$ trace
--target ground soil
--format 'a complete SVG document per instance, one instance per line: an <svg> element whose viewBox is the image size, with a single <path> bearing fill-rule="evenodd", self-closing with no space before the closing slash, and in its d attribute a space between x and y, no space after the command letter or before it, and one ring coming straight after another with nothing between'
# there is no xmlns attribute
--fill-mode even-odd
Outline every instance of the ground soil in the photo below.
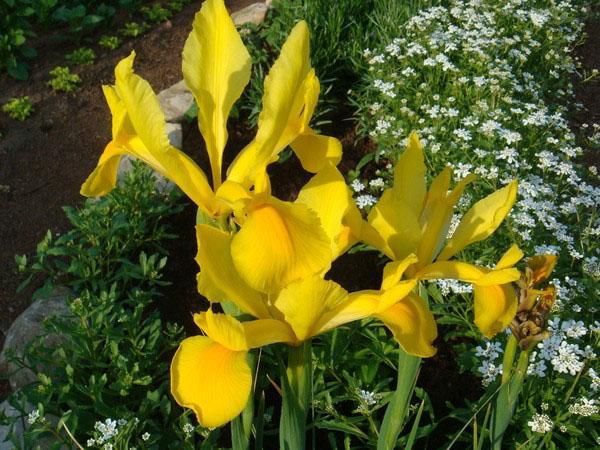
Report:
<svg viewBox="0 0 600 450"><path fill-rule="evenodd" d="M55 233L67 231L68 224L61 209L62 205L82 205L79 187L94 167L103 148L110 138L110 116L99 86L113 82L113 69L118 60L136 49L136 71L148 80L157 92L181 79L181 51L197 5L191 5L168 22L157 27L142 37L127 41L120 49L109 52L94 48L99 56L94 64L75 69L83 79L83 87L72 94L55 93L46 86L49 69L64 64L64 55L74 49L65 45L53 46L43 41L39 42L39 57L28 82L19 82L0 76L0 104L15 96L28 95L34 101L35 114L24 122L13 121L0 113L0 185L7 186L8 192L0 191L0 344L6 331L16 316L30 303L30 292L14 294L20 279L15 275L14 254L34 254L36 244L49 228ZM160 308L166 319L184 324L190 333L194 330L190 312L202 309L202 301L197 293L195 281L195 208L190 203L171 223L180 238L169 243L170 257L165 276L173 284L165 290ZM458 375L455 353L451 345L440 340L438 354L424 364L419 382L428 392L431 398L439 400L435 405L436 413L448 410L441 400L447 400L456 405L464 405L464 400L478 398L480 384L473 376ZM350 290L378 287L379 280L373 277L371 269L381 262L375 253L344 255L336 264L329 276ZM351 116L351 111L340 111L324 131L341 139L344 147L344 159L340 166L343 172L353 168L362 156L374 148L369 141L358 139L352 123L344 120ZM308 176L293 157L286 164L270 166L275 194L284 199L293 199ZM587 109L586 115L574 122L575 127L584 122L600 122L600 83L576 84L576 97ZM600 68L600 30L596 21L587 25L588 40L577 51L586 69ZM184 125L183 149L205 166L201 139L194 124ZM251 139L252 134L242 126L233 124L230 130L231 144L225 156L226 161ZM228 2L231 10L244 6L253 0L236 0ZM598 165L597 155L587 154L585 162Z"/></svg>

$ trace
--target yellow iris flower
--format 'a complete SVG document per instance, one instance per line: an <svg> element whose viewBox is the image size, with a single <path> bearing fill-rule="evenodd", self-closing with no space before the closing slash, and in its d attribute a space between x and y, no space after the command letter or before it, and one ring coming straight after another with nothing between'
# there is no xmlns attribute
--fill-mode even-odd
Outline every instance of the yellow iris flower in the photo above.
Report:
<svg viewBox="0 0 600 450"><path fill-rule="evenodd" d="M447 236L454 209L467 185L476 179L474 175L468 175L450 191L452 169L448 166L434 178L427 191L425 175L426 171L422 146L415 132L409 138L407 147L395 166L393 187L386 190L370 212L366 223L362 226L362 240L378 249L394 261L402 260L409 255L416 255L415 262L405 270L409 278L425 280L452 278L472 283L475 287L475 322L484 335L490 337L508 326L516 311L517 301L514 291L508 284L519 279L519 271L512 266L523 256L520 250L514 246L502 257L494 271L459 261L449 261L452 257L470 244L486 239L498 228L514 204L517 192L517 181L512 182L477 202L465 213L451 238L447 240Z"/></svg>
<svg viewBox="0 0 600 450"><path fill-rule="evenodd" d="M236 417L243 409L251 390L251 371L246 360L246 353L251 349L274 343L284 343L295 346L311 338L343 324L369 317L376 317L386 325L403 348L411 354L426 357L435 353L432 343L438 334L433 317L422 299L411 293L416 285L416 280L402 280L403 273L415 258L411 256L404 261L389 264L385 269L381 289L349 293L335 282L322 279L325 271L291 281L275 291L267 292L256 289L251 283L255 280L243 277L244 271L234 256L236 241L249 224L244 223L239 233L235 234L204 224L197 225L198 252L197 261L201 268L198 278L198 290L212 302L231 301L243 312L257 319L243 322L224 314L215 314L210 311L195 316L195 322L206 335L187 338L181 344L172 362L171 369L172 394L179 403L194 410L200 423L206 426L219 426ZM320 227L330 243L332 259L352 246L360 232L361 218L342 176L334 166L330 165L318 173L302 188L295 203L302 205L317 215L319 221L309 232L318 234ZM263 232L279 236L271 223L271 228L264 228ZM255 244L249 240L240 245L250 248ZM254 264L271 264L266 257Z"/></svg>
<svg viewBox="0 0 600 450"><path fill-rule="evenodd" d="M266 292L276 290L290 281L327 269L331 259L331 243L323 233L313 232L319 219L302 204L283 202L271 197L265 169L286 146L290 145L307 171L318 172L327 166L337 164L341 158L341 143L335 138L317 135L309 126L319 94L320 86L309 60L309 37L306 22L300 22L294 27L265 80L262 110L255 139L240 152L229 168L226 181L222 182L222 156L227 140L227 119L233 105L249 81L251 70L251 59L226 9L222 0L207 0L197 14L183 52L182 74L198 105L198 125L206 145L212 171L212 187L201 168L184 153L170 144L165 133L165 120L157 99L149 83L133 72L134 53L119 62L115 70L115 85L102 87L112 114L112 139L101 156L96 168L82 186L81 193L86 196L103 196L115 187L119 162L123 155L129 154L143 161L179 186L207 217L215 218L224 217L234 212L238 224L246 224L234 243L234 257L242 272L253 287ZM248 241L254 249L263 249L256 255L245 250ZM264 259L268 266L264 271L258 263L256 257ZM279 241L272 239L273 235L265 230L264 226L278 233Z"/></svg>

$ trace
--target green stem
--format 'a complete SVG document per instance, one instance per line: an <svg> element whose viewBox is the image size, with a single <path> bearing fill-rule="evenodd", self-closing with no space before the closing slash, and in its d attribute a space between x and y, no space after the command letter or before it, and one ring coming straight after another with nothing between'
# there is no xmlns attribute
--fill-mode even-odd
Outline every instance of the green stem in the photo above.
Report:
<svg viewBox="0 0 600 450"><path fill-rule="evenodd" d="M246 405L241 414L234 419L231 423L232 450L245 450L249 449L252 430L254 411L254 403L253 392L251 392ZM257 359L253 352L249 352L247 357L249 365L254 373Z"/></svg>
<svg viewBox="0 0 600 450"><path fill-rule="evenodd" d="M306 424L312 389L312 349L310 340L297 347L290 347L287 368L282 367L282 409L280 425L280 450L304 450L306 445Z"/></svg>
<svg viewBox="0 0 600 450"><path fill-rule="evenodd" d="M410 355L400 348L397 383L397 387L387 408L380 431L377 443L377 450L392 450L395 446L399 435L402 430L409 409L410 403L420 368L421 358Z"/></svg>
<svg viewBox="0 0 600 450"><path fill-rule="evenodd" d="M502 438L512 418L519 394L521 391L526 374L529 361L529 351L521 351L514 372L512 369L512 361L514 361L514 354L506 356L513 351L510 337L505 350L505 356L504 361L510 360L510 367L503 366L503 371L509 371L509 375L505 377L503 372L502 382L494 407L492 414L492 428L490 434L493 450L502 450Z"/></svg>

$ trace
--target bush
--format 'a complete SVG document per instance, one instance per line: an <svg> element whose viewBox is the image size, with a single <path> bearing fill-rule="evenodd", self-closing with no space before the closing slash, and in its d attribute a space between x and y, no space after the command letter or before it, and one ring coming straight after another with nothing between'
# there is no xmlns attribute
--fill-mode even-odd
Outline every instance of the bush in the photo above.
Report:
<svg viewBox="0 0 600 450"><path fill-rule="evenodd" d="M95 60L96 56L95 52L91 49L86 47L82 47L66 55L66 59L70 64L77 65L86 65L93 64L94 60Z"/></svg>
<svg viewBox="0 0 600 450"><path fill-rule="evenodd" d="M38 246L37 253L30 263L25 256L17 257L20 271L30 274L25 284L36 274L48 277L45 284L35 295L42 295L58 283L69 286L75 291L75 298L69 299L70 316L50 319L46 324L48 331L64 336L57 348L46 349L43 339L34 342L17 362L24 366L41 368L37 382L12 395L10 401L21 409L29 424L25 434L25 448L45 437L70 447L73 443L66 430L79 442L98 449L110 443L116 448L151 446L155 448L193 448L196 429L183 411L170 400L168 362L183 333L180 327L162 322L154 303L160 295L157 288L165 284L161 273L167 261L162 244L175 236L169 233L164 219L180 211L179 194L161 194L155 191L153 175L149 169L136 164L122 185L100 200L88 200L84 209L64 208L73 228L55 240L50 232ZM27 410L26 404L37 405L33 413ZM63 419L58 426L53 417Z"/></svg>
<svg viewBox="0 0 600 450"><path fill-rule="evenodd" d="M18 98L13 98L6 103L3 107L3 111L7 113L11 118L16 120L23 121L28 117L29 117L34 110L33 106L27 96L25 96Z"/></svg>
<svg viewBox="0 0 600 450"><path fill-rule="evenodd" d="M76 74L71 73L68 67L63 67L59 66L52 69L49 73L51 80L47 83L53 90L58 91L71 92L77 89L81 82L81 78Z"/></svg>
<svg viewBox="0 0 600 450"><path fill-rule="evenodd" d="M99 43L99 45L108 49L113 50L117 48L121 45L121 41L119 37L117 36L112 36L104 35L100 38Z"/></svg>

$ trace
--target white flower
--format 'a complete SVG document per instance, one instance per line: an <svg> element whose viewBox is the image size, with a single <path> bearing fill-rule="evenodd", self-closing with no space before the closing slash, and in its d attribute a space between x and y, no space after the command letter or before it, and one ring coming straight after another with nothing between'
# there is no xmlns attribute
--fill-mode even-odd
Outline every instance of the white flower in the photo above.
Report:
<svg viewBox="0 0 600 450"><path fill-rule="evenodd" d="M356 192L360 192L364 190L365 186L359 179L355 179L351 184L352 189Z"/></svg>
<svg viewBox="0 0 600 450"><path fill-rule="evenodd" d="M538 414L536 413L528 423L529 427L531 428L533 432L542 433L547 433L553 429L553 423L549 416L545 414Z"/></svg>
<svg viewBox="0 0 600 450"><path fill-rule="evenodd" d="M33 424L39 419L40 415L40 411L37 409L35 409L28 414L27 419L28 424L32 425Z"/></svg>
<svg viewBox="0 0 600 450"><path fill-rule="evenodd" d="M378 189L382 189L385 187L385 183L383 179L380 177L369 181L369 186L372 188Z"/></svg>
<svg viewBox="0 0 600 450"><path fill-rule="evenodd" d="M573 414L582 416L587 417L598 413L599 408L596 404L596 400L592 399L581 398L580 400L573 404L569 406L568 411Z"/></svg>
<svg viewBox="0 0 600 450"><path fill-rule="evenodd" d="M358 207L358 208L363 209L369 206L373 205L377 202L377 198L372 195L366 194L365 195L361 195L356 198L356 203Z"/></svg>
<svg viewBox="0 0 600 450"><path fill-rule="evenodd" d="M374 392L368 391L362 389L360 390L359 391L359 395L361 399L366 405L371 406L376 404L377 402L377 396Z"/></svg>
<svg viewBox="0 0 600 450"><path fill-rule="evenodd" d="M183 430L187 437L191 436L191 435L194 431L194 426L189 423L185 423L183 427Z"/></svg>
<svg viewBox="0 0 600 450"><path fill-rule="evenodd" d="M148 441L150 437L150 433L146 432L145 433L141 435L141 439L144 441Z"/></svg>
<svg viewBox="0 0 600 450"><path fill-rule="evenodd" d="M102 435L97 439L98 443L103 443L109 440L118 434L117 421L113 420L114 419L107 418L104 422L98 421L95 423L94 428Z"/></svg>

